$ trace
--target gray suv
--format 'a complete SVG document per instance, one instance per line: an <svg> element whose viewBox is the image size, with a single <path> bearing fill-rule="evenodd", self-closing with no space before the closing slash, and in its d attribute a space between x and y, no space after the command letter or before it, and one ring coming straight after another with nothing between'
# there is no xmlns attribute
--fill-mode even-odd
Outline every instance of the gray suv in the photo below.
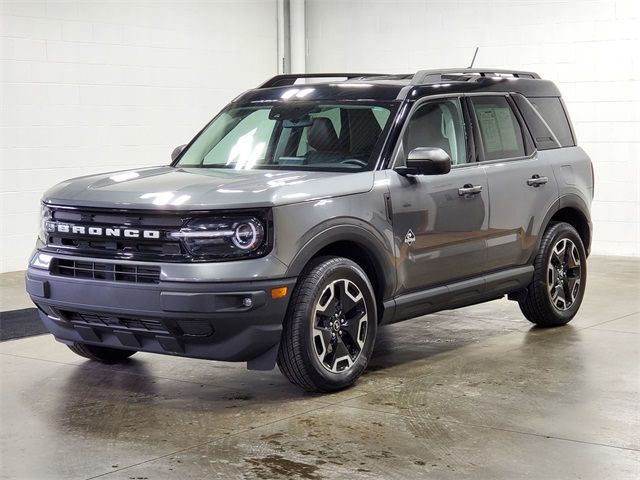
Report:
<svg viewBox="0 0 640 480"><path fill-rule="evenodd" d="M504 297L517 301L525 317L542 328L567 324L577 313L585 291L587 258L592 235L590 208L594 185L591 161L577 143L557 86L531 72L460 69L419 71L409 75L337 73L277 76L236 98L186 145L173 150L172 164L76 178L53 187L43 196L41 232L26 275L27 289L50 333L78 354L101 362L120 363L138 351L247 363L249 369L271 369L277 364L290 381L308 391L329 392L350 386L364 371L373 349L378 326L442 310L461 307Z"/></svg>

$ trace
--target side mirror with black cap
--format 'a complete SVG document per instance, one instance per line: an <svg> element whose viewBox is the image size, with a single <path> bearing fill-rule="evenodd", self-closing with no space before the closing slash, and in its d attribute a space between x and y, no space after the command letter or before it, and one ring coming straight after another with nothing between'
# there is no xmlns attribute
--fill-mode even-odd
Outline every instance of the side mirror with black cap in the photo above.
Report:
<svg viewBox="0 0 640 480"><path fill-rule="evenodd" d="M171 154L171 160L173 161L181 154L183 150L186 146L186 144L185 144L175 147Z"/></svg>
<svg viewBox="0 0 640 480"><path fill-rule="evenodd" d="M406 162L406 166L394 168L397 173L404 176L409 175L442 175L450 172L451 168L451 158L443 149L431 147L418 147L409 152Z"/></svg>

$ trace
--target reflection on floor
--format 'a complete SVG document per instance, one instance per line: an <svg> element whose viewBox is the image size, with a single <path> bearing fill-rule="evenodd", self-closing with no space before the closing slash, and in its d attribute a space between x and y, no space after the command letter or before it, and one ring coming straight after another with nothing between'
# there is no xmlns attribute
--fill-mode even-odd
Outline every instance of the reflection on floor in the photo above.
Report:
<svg viewBox="0 0 640 480"><path fill-rule="evenodd" d="M532 329L514 303L504 300L416 319L382 329L371 367L353 389L328 396L302 394L277 372L249 372L241 365L140 354L121 366L106 366L83 361L47 335L0 343L1 478L73 479L101 477L108 479L296 478L303 479L477 478L640 479L640 260L596 257L590 259L589 287L580 315L567 327L549 330Z"/></svg>

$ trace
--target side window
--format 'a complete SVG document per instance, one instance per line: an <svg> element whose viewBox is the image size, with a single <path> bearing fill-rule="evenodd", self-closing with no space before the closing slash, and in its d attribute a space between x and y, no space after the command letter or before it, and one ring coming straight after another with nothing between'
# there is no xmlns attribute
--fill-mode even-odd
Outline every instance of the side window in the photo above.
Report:
<svg viewBox="0 0 640 480"><path fill-rule="evenodd" d="M560 148L561 146L558 139L551 129L546 121L542 117L538 110L533 106L527 98L519 94L511 94L511 98L513 99L525 122L531 134L535 145L538 150L544 150Z"/></svg>
<svg viewBox="0 0 640 480"><path fill-rule="evenodd" d="M461 164L467 161L464 119L459 99L450 99L429 101L418 107L411 117L403 138L404 151L407 155L411 150L420 147L433 147L440 148L449 154L453 165Z"/></svg>
<svg viewBox="0 0 640 480"><path fill-rule="evenodd" d="M525 156L524 141L520 125L510 105L504 96L498 97L475 97L471 99L477 120L482 140L485 160L492 160Z"/></svg>
<svg viewBox="0 0 640 480"><path fill-rule="evenodd" d="M573 138L569 124L568 118L559 97L541 97L539 98L529 98L529 100L538 111L554 133L559 141L561 146L565 147L570 146L575 146L575 142Z"/></svg>

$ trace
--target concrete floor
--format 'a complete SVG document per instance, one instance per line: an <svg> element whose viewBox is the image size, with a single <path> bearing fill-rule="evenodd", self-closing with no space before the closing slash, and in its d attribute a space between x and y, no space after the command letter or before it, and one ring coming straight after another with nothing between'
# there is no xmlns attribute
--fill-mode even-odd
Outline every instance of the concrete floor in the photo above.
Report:
<svg viewBox="0 0 640 480"><path fill-rule="evenodd" d="M249 372L241 365L140 354L121 366L105 366L80 359L47 335L0 343L0 421L1 437L0 478L57 479L103 478L110 479L221 478L264 479L295 478L309 480L328 478L373 479L409 478L538 479L640 479L640 260L634 259L591 257L587 296L579 314L569 326L548 330L534 329L520 314L517 304L504 300L424 317L381 329L375 356L363 378L349 391L324 396L303 394L275 372ZM8 279L2 286L6 298L20 295L11 291Z"/></svg>

